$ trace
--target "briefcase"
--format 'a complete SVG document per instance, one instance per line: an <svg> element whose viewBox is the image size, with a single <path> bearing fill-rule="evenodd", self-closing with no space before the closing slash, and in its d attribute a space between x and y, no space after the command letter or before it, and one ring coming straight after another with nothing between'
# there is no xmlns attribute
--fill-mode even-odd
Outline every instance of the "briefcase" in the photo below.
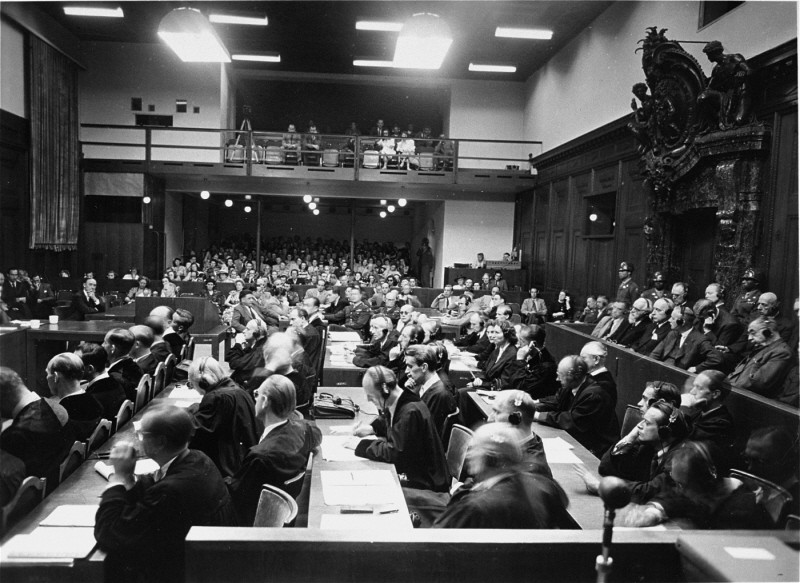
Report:
<svg viewBox="0 0 800 583"><path fill-rule="evenodd" d="M351 399L328 393L320 393L315 396L312 411L314 418L321 419L354 419L358 408Z"/></svg>

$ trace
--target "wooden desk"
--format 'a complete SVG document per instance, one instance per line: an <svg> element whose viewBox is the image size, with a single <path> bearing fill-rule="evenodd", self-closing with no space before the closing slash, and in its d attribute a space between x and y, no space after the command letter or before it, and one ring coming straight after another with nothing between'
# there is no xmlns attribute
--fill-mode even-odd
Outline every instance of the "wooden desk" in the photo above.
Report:
<svg viewBox="0 0 800 583"><path fill-rule="evenodd" d="M463 388L476 377L477 374L481 372L479 368L469 365L461 359L452 359L450 362L449 377L455 388Z"/></svg>
<svg viewBox="0 0 800 583"><path fill-rule="evenodd" d="M26 349L27 339L27 328L9 327L5 327L0 333L0 365L10 368L19 374L27 382L26 377L28 373L27 368L27 353Z"/></svg>
<svg viewBox="0 0 800 583"><path fill-rule="evenodd" d="M323 367L323 384L328 387L360 387L366 369L358 367L350 363L345 363L338 361L332 364L331 357L331 347L342 347L346 344L353 344L348 342L344 342L328 341L326 351Z"/></svg>
<svg viewBox="0 0 800 583"><path fill-rule="evenodd" d="M602 500L598 497L587 493L583 480L577 474L570 463L556 463L552 460L548 460L553 476L566 492L570 499L569 512L578 527L585 530L602 528L604 510ZM543 439L558 437L572 445L572 451L581 461L585 467L596 475L599 464L599 460L582 445L564 430L534 422L533 431ZM470 401L480 412L484 419L488 419L492 411L491 406L476 392L469 392Z"/></svg>
<svg viewBox="0 0 800 583"><path fill-rule="evenodd" d="M226 352L228 347L228 337L227 335L228 327L224 325L219 325L205 333L191 333L192 338L195 340L195 344L209 344L211 347L211 356L219 362L219 347L220 343L225 342Z"/></svg>
<svg viewBox="0 0 800 583"><path fill-rule="evenodd" d="M106 333L110 330L116 328L128 328L129 324L117 321L61 321L57 324L44 324L38 329L28 329L26 347L27 371L25 380L28 387L44 396L51 396L46 383L45 368L50 359L57 354L68 350L67 343L84 341L102 343Z"/></svg>
<svg viewBox="0 0 800 583"><path fill-rule="evenodd" d="M400 528L412 529L407 507L403 498L399 480L394 465L365 459L359 459L355 461L325 461L321 454L313 456L312 477L310 490L308 528L319 528L324 515L341 515L341 506L325 505L321 475L321 471L342 471L387 470L391 472L396 487L398 511L395 516L386 516L394 527L401 524ZM359 420L367 422L377 416L377 408L367 401L362 387L321 387L319 392L331 392L351 399L361 408L356 420L338 419L321 419L315 421L324 436L332 434L332 428L338 426L351 426ZM374 515L375 528L385 528L379 515Z"/></svg>
<svg viewBox="0 0 800 583"><path fill-rule="evenodd" d="M118 306L104 312L91 314L86 314L85 319L87 321L102 320L112 320L129 323L129 325L133 325L135 321L135 304L128 304L126 305Z"/></svg>

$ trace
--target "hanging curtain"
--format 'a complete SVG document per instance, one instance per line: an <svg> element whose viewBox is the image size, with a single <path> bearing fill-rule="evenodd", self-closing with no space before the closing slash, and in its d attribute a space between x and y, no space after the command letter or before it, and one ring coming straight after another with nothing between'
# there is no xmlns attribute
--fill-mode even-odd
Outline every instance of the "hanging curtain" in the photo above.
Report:
<svg viewBox="0 0 800 583"><path fill-rule="evenodd" d="M29 53L31 153L31 227L30 248L57 251L77 250L80 213L79 162L78 75L77 65L34 35L29 35Z"/></svg>

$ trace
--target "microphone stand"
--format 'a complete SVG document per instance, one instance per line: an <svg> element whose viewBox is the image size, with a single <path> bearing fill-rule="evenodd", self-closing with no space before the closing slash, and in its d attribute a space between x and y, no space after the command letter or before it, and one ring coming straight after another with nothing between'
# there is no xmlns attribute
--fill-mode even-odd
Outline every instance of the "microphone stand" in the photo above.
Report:
<svg viewBox="0 0 800 583"><path fill-rule="evenodd" d="M631 494L625 481L615 477L604 477L600 482L598 492L604 503L605 510L603 528L602 553L596 559L597 583L607 583L613 566L613 560L610 555L616 509L624 507L630 502Z"/></svg>

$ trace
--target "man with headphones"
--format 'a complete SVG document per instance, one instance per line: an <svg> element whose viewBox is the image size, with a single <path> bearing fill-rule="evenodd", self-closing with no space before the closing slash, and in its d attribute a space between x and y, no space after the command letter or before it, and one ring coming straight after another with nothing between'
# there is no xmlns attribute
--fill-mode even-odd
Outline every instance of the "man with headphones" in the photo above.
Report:
<svg viewBox="0 0 800 583"><path fill-rule="evenodd" d="M233 381L252 392L255 387L249 386L254 372L265 365L263 350L267 339L267 326L262 320L252 319L245 325L242 335L242 340L234 344L225 354L225 360L228 364L232 372L231 377Z"/></svg>
<svg viewBox="0 0 800 583"><path fill-rule="evenodd" d="M647 330L637 342L631 345L631 349L641 354L649 355L667 335L671 329L669 321L671 313L674 308L673 302L667 298L660 298L655 300L650 318L651 322Z"/></svg>
<svg viewBox="0 0 800 583"><path fill-rule="evenodd" d="M399 337L399 333L395 330L389 317L382 315L377 315L372 317L369 328L371 337L370 344L360 346L355 349L353 365L365 368L378 365L385 366L389 363L390 358L389 354L392 348L396 347Z"/></svg>
<svg viewBox="0 0 800 583"><path fill-rule="evenodd" d="M766 397L775 398L780 394L792 363L792 352L780 336L775 320L769 317L759 316L748 325L748 340L752 349L746 358L738 364L728 378L733 387L752 391Z"/></svg>
<svg viewBox="0 0 800 583"><path fill-rule="evenodd" d="M450 482L443 445L429 409L416 394L397 385L394 373L384 366L374 366L367 370L362 381L362 386L368 401L376 405L381 414L370 425L360 424L353 429L354 435L360 438L354 445L356 456L394 464L398 474L405 474L400 483L407 487L446 492Z"/></svg>
<svg viewBox="0 0 800 583"><path fill-rule="evenodd" d="M504 423L488 423L475 430L467 455L466 463L469 474L474 480L472 487L461 488L455 492L444 511L434 523L433 528L529 529L556 528L564 523L567 501L566 495L554 480L522 471L523 455L517 432L510 426Z"/></svg>
<svg viewBox="0 0 800 583"><path fill-rule="evenodd" d="M516 434L523 452L523 465L529 473L542 475L552 479L552 473L546 458L542 440L533 430L533 418L535 414L535 405L530 395L520 390L506 390L498 393L492 404L492 412L489 418L489 422L508 423Z"/></svg>
<svg viewBox="0 0 800 583"><path fill-rule="evenodd" d="M589 374L586 362L579 355L568 355L559 362L556 375L561 387L555 395L536 401L535 421L564 429L597 457L601 457L605 451L617 441L620 430L615 411L614 397Z"/></svg>
<svg viewBox="0 0 800 583"><path fill-rule="evenodd" d="M553 357L546 347L545 342L546 335L544 326L534 325L521 325L518 332L519 346L515 360L509 363L508 382L508 388L522 390L533 399L542 398L554 394L559 385L556 379L556 363Z"/></svg>
<svg viewBox="0 0 800 583"><path fill-rule="evenodd" d="M464 352L472 354L477 362L486 361L494 348L486 333L486 325L490 319L486 316L476 312L469 313L468 323L469 327L468 329L469 333L461 337L454 342L454 345Z"/></svg>
<svg viewBox="0 0 800 583"><path fill-rule="evenodd" d="M731 390L731 385L725 378L724 373L716 370L706 370L687 380L686 384L691 388L682 397L683 410L691 422L692 430L690 434L690 439L712 442L727 456L731 456L736 434L733 416L727 408L724 403Z"/></svg>
<svg viewBox="0 0 800 583"><path fill-rule="evenodd" d="M711 339L694 327L695 315L691 308L685 307L674 307L669 322L672 329L661 343L651 352L650 357L685 370L694 368L699 366L703 368L710 354L714 350Z"/></svg>
<svg viewBox="0 0 800 583"><path fill-rule="evenodd" d="M446 389L437 372L439 361L436 348L430 345L416 344L408 347L405 352L405 359L407 380L406 387L418 395L429 410L439 434L444 440L444 426L446 418L457 410L456 402L452 393Z"/></svg>

